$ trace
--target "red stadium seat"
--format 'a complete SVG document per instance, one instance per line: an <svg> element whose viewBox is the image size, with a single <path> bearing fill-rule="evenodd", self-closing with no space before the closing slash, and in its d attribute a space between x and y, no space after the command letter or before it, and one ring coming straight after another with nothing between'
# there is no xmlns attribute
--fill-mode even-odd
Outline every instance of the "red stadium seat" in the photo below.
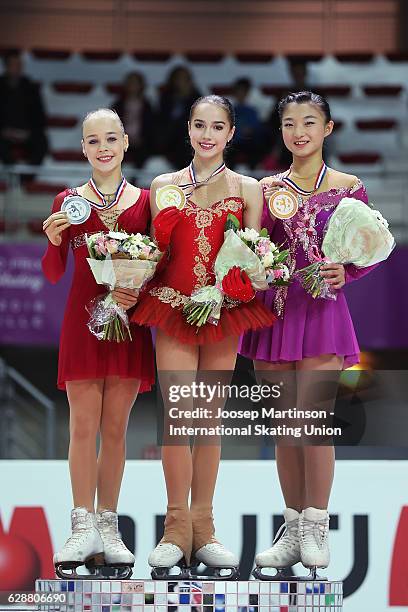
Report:
<svg viewBox="0 0 408 612"><path fill-rule="evenodd" d="M8 190L8 186L6 182L2 181L0 181L0 192L3 193L7 191Z"/></svg>
<svg viewBox="0 0 408 612"><path fill-rule="evenodd" d="M221 61L224 57L224 52L189 52L183 54L190 62L195 63L217 63Z"/></svg>
<svg viewBox="0 0 408 612"><path fill-rule="evenodd" d="M115 61L119 59L122 55L122 51L83 51L81 54L84 59L91 61Z"/></svg>
<svg viewBox="0 0 408 612"><path fill-rule="evenodd" d="M34 180L24 184L24 188L27 193L34 194L56 194L61 192L65 190L67 186L65 185L51 184L46 182Z"/></svg>
<svg viewBox="0 0 408 612"><path fill-rule="evenodd" d="M390 119L372 119L368 120L356 120L355 124L358 129L362 131L381 131L393 129L398 125L396 120Z"/></svg>
<svg viewBox="0 0 408 612"><path fill-rule="evenodd" d="M236 59L241 63L257 63L255 64L264 63L268 63L274 58L273 54L262 53L246 52L241 52L235 54Z"/></svg>
<svg viewBox="0 0 408 612"><path fill-rule="evenodd" d="M21 225L20 224L19 222L12 220L14 221L8 221L6 225L6 223L5 219L1 218L0 221L0 233L11 232L17 231Z"/></svg>
<svg viewBox="0 0 408 612"><path fill-rule="evenodd" d="M340 120L333 119L334 123L334 125L333 132L337 132L341 130L344 126L344 121Z"/></svg>
<svg viewBox="0 0 408 612"><path fill-rule="evenodd" d="M287 54L286 57L289 62L294 63L301 63L316 62L321 61L324 55L320 53L296 53L292 54Z"/></svg>
<svg viewBox="0 0 408 612"><path fill-rule="evenodd" d="M53 159L57 161L64 161L69 162L84 161L84 156L82 152L78 150L59 150L57 151L53 151L52 154Z"/></svg>
<svg viewBox="0 0 408 612"><path fill-rule="evenodd" d="M227 96L231 95L233 87L232 85L225 85L219 84L221 85L214 85L210 87L210 89L214 95Z"/></svg>
<svg viewBox="0 0 408 612"><path fill-rule="evenodd" d="M340 62L345 63L370 63L373 59L375 55L371 52L349 52L343 53L335 54L335 58Z"/></svg>
<svg viewBox="0 0 408 612"><path fill-rule="evenodd" d="M56 116L47 116L47 127L52 128L72 128L76 126L79 120L75 117L60 116L54 115Z"/></svg>
<svg viewBox="0 0 408 612"><path fill-rule="evenodd" d="M171 52L158 52L134 51L132 54L135 59L142 62L156 62L160 63L168 61L171 58L172 54Z"/></svg>
<svg viewBox="0 0 408 612"><path fill-rule="evenodd" d="M408 51L396 51L394 52L386 53L385 56L390 62L401 63L403 63L408 62Z"/></svg>
<svg viewBox="0 0 408 612"><path fill-rule="evenodd" d="M64 60L68 59L71 55L71 51L58 49L49 49L35 48L31 50L31 55L38 59L53 60Z"/></svg>
<svg viewBox="0 0 408 612"><path fill-rule="evenodd" d="M108 93L119 96L123 93L124 88L123 84L119 83L109 83L111 84L106 84L105 88Z"/></svg>
<svg viewBox="0 0 408 612"><path fill-rule="evenodd" d="M316 87L311 87L312 91L313 91L325 97L346 97L350 96L351 92L351 86L347 85L320 85Z"/></svg>
<svg viewBox="0 0 408 612"><path fill-rule="evenodd" d="M368 86L364 86L363 90L366 96L380 96L391 97L398 96L403 90L403 86L399 85L377 85L373 86L372 85Z"/></svg>
<svg viewBox="0 0 408 612"><path fill-rule="evenodd" d="M374 164L381 161L382 157L379 153L367 152L352 152L350 153L343 153L338 155L340 161L345 164L357 164L355 165L364 164Z"/></svg>
<svg viewBox="0 0 408 612"><path fill-rule="evenodd" d="M53 85L54 90L59 93L65 93L84 94L89 93L93 88L93 84L85 82L54 82Z"/></svg>

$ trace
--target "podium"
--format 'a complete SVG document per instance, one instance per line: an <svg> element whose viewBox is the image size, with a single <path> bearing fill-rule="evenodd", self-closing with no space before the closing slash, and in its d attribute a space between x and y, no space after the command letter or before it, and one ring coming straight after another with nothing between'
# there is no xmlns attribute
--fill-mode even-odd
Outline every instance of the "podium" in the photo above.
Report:
<svg viewBox="0 0 408 612"><path fill-rule="evenodd" d="M49 602L39 605L39 610L61 612L252 612L342 612L342 581L292 581L288 580L274 581L225 581L203 580L192 581L114 580L89 579L79 580L50 580L38 579L36 583L36 591L54 599L51 608Z"/></svg>

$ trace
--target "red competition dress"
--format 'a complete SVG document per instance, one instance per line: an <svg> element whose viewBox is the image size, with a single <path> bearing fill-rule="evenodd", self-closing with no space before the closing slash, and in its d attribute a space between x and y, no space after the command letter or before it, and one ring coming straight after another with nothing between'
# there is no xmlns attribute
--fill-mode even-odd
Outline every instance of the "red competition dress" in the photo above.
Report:
<svg viewBox="0 0 408 612"><path fill-rule="evenodd" d="M180 213L181 219L174 229L171 236L169 260L163 270L151 281L136 307L132 320L138 324L161 328L167 335L177 338L180 342L188 344L204 344L218 342L230 335L239 335L245 331L258 329L272 325L275 319L271 312L256 299L246 303L225 299L218 325L208 323L199 329L187 323L183 314L183 307L194 290L215 283L213 268L215 259L224 239L224 227L229 213L234 214L242 225L245 202L242 196L241 177L227 168L222 176L215 182L199 188L201 196L204 190L206 201L214 203L203 209L189 197ZM185 169L172 176L172 184L181 185L189 182L189 172ZM214 201L211 196L218 197L224 195L222 199Z"/></svg>
<svg viewBox="0 0 408 612"><path fill-rule="evenodd" d="M99 340L88 330L87 324L89 317L86 307L95 297L108 292L105 287L96 283L86 260L88 252L85 242L85 233L107 232L117 222L119 229L132 233L145 233L150 221L149 190L141 190L139 198L133 205L121 212L114 208L104 213L91 209L91 214L87 221L79 225L72 225L61 233L62 241L60 246L55 246L48 242L48 247L42 261L43 271L50 282L55 283L60 279L65 270L69 247L73 250L75 266L73 279L65 310L60 339L58 374L58 388L65 389L65 381L95 379L116 376L141 380L140 392L148 391L154 382L154 365L152 341L150 330L133 324L131 326L132 340L119 343ZM65 197L77 194L76 190L69 189L57 195L53 203L52 212L58 212Z"/></svg>

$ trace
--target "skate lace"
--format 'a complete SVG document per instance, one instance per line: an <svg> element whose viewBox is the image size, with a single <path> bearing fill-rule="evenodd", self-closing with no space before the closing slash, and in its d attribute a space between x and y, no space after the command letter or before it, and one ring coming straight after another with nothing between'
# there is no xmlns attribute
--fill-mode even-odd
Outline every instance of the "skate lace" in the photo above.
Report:
<svg viewBox="0 0 408 612"><path fill-rule="evenodd" d="M282 524L275 536L273 542L273 546L278 550L282 549L286 550L290 550L294 548L297 542L298 526L298 518L293 521L286 523L286 522Z"/></svg>
<svg viewBox="0 0 408 612"><path fill-rule="evenodd" d="M105 546L113 546L116 548L118 547L122 550L128 550L122 540L117 527L116 518L110 519L105 518L103 526L99 526L99 530Z"/></svg>
<svg viewBox="0 0 408 612"><path fill-rule="evenodd" d="M300 535L303 544L307 544L308 540L310 544L310 536L312 536L314 541L319 547L323 546L327 538L328 534L328 519L323 519L319 521L311 521L303 518L300 522Z"/></svg>
<svg viewBox="0 0 408 612"><path fill-rule="evenodd" d="M68 539L65 544L64 548L69 549L75 549L79 546L78 545L82 544L87 535L87 529L76 529Z"/></svg>

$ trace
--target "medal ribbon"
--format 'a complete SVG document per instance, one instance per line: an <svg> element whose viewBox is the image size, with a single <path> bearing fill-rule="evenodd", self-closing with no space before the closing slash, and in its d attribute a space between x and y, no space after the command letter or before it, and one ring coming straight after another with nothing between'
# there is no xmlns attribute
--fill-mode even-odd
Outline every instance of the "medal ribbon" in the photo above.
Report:
<svg viewBox="0 0 408 612"><path fill-rule="evenodd" d="M107 204L104 196L97 187L92 177L88 182L89 187L90 187L97 197L101 200L102 204L91 202L90 203L92 207L98 210L107 210L111 208L116 205L119 201L122 195L127 184L125 177L123 177L116 191L114 200L111 203Z"/></svg>
<svg viewBox="0 0 408 612"><path fill-rule="evenodd" d="M309 191L303 189L298 185L291 179L289 178L289 174L291 170L288 171L288 175L282 178L282 181L286 183L289 186L296 192L301 195L307 196L312 194L319 189L322 183L324 178L327 171L327 166L324 161L316 177L315 184L313 190Z"/></svg>
<svg viewBox="0 0 408 612"><path fill-rule="evenodd" d="M217 168L203 181L197 181L193 163L192 161L189 166L189 172L191 183L187 183L179 186L183 190L193 187L189 193L186 193L186 197L191 196L195 188L203 185L209 181L210 179L224 171L226 167L224 162Z"/></svg>

